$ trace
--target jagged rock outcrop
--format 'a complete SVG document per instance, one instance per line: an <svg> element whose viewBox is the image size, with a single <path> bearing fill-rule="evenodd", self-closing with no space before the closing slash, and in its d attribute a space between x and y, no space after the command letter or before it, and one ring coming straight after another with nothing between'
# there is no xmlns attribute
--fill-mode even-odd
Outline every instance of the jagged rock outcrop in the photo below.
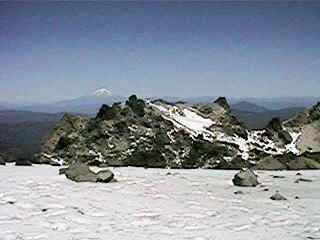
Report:
<svg viewBox="0 0 320 240"><path fill-rule="evenodd" d="M76 161L96 166L126 166L167 168L195 168L236 169L256 167L258 169L276 169L291 168L287 160L261 160L269 156L282 156L290 153L299 155L295 145L299 135L291 128L285 126L276 118L264 130L248 131L230 112L224 97L211 104L198 104L193 106L183 103L169 103L162 100L145 101L133 95L124 103L115 103L111 106L103 105L95 117L90 119L66 114L54 130L52 135L44 144L42 153L38 155L38 162L58 165L64 161L66 165Z"/></svg>
<svg viewBox="0 0 320 240"><path fill-rule="evenodd" d="M293 140L293 139L289 133L283 127L281 122L279 118L273 118L269 123L266 128L266 133L265 133L269 138L283 141L284 144L288 144L292 142Z"/></svg>
<svg viewBox="0 0 320 240"><path fill-rule="evenodd" d="M230 105L228 103L226 98L224 97L220 97L213 102L219 105L225 109L225 110L229 112L230 110Z"/></svg>
<svg viewBox="0 0 320 240"><path fill-rule="evenodd" d="M284 126L294 132L298 134L299 136L297 140L297 147L301 153L307 152L311 152L315 153L320 152L320 102L314 105L314 106L299 114L294 118L284 122Z"/></svg>
<svg viewBox="0 0 320 240"><path fill-rule="evenodd" d="M44 150L40 155L43 161L49 162L53 159L64 159L67 164L75 160L93 165L148 167L193 168L203 167L210 168L237 168L242 165L233 159L238 159L239 150L237 146L211 139L210 126L215 123L210 115L201 114L196 108L189 108L182 104L167 104L159 100L147 103L133 95L124 104L116 103L111 106L103 105L95 118L87 119L68 115L64 117L44 146ZM217 120L217 128L223 133L224 122L222 116ZM219 115L226 114L226 110L214 103L214 107L220 111Z"/></svg>
<svg viewBox="0 0 320 240"><path fill-rule="evenodd" d="M79 140L80 132L86 128L89 122L89 118L74 115L66 113L60 121L53 130L51 135L48 137L42 146L41 153L35 155L31 162L38 164L46 164L57 165L55 164L62 165L62 159L58 156L57 151L63 149L67 146L74 143Z"/></svg>
<svg viewBox="0 0 320 240"><path fill-rule="evenodd" d="M62 148L67 145L76 140L76 136L81 130L85 129L89 121L89 119L84 117L77 116L70 114L66 113L61 120L54 129L51 136L47 139L47 141L43 144L42 151L43 152L51 153L52 152L58 147L58 148Z"/></svg>

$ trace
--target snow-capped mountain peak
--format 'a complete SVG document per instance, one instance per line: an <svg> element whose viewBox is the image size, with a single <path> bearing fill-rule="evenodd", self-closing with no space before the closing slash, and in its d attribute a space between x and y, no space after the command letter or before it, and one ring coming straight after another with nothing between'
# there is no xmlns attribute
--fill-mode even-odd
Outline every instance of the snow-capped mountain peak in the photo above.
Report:
<svg viewBox="0 0 320 240"><path fill-rule="evenodd" d="M100 97L101 96L108 96L112 95L112 92L110 90L103 88L99 89L98 89L92 93L94 94L92 95Z"/></svg>

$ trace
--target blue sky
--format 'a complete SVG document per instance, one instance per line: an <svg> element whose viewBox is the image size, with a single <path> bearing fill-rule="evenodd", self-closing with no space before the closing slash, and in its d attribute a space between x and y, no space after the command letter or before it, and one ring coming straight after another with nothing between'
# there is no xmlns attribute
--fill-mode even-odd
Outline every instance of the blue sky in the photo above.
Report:
<svg viewBox="0 0 320 240"><path fill-rule="evenodd" d="M133 93L146 96L216 96L221 95L235 97L320 96L320 3L315 1L306 3L288 2L269 3L229 2L188 2L153 3L141 2L40 2L30 3L0 2L0 101L23 102L48 102L71 98L88 94L97 88L106 87L111 89L114 93L127 95Z"/></svg>

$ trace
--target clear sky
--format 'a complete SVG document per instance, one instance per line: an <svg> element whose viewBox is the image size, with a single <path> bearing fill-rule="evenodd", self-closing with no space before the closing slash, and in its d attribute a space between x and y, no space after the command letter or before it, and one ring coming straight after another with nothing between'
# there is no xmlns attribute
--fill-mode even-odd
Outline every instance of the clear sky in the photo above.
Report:
<svg viewBox="0 0 320 240"><path fill-rule="evenodd" d="M113 3L101 2L64 2L10 3L0 2L0 101L49 102L88 94L97 88L106 87L111 89L114 93L127 95L131 93L147 96L211 96L224 95L233 97L320 96L320 1L307 3L299 2L257 3L250 2L234 3L172 2L168 3L124 2Z"/></svg>

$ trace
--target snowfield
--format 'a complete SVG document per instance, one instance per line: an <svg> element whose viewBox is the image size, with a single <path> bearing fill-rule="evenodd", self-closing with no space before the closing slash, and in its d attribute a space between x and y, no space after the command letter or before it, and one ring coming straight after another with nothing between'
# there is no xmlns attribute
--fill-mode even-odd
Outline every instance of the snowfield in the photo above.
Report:
<svg viewBox="0 0 320 240"><path fill-rule="evenodd" d="M245 161L250 159L249 151L255 149L260 150L272 155L283 154L287 152L291 152L297 156L300 152L297 147L297 143L301 134L292 131L288 131L292 138L292 142L284 146L278 146L274 141L262 136L265 131L263 130L256 130L248 131L248 138L247 140L238 136L229 136L223 132L209 130L209 126L221 124L212 119L203 117L194 111L196 110L189 107L180 107L162 104L154 104L150 102L146 102L152 107L159 110L161 113L163 118L172 122L176 129L185 129L192 137L196 137L201 133L205 139L210 142L214 141L214 139L219 141L238 145L239 149L239 154Z"/></svg>
<svg viewBox="0 0 320 240"><path fill-rule="evenodd" d="M233 186L231 180L236 171L202 170L179 170L128 168L120 168L112 169L119 182L106 184L88 183L75 183L58 174L58 168L47 166L19 167L8 165L0 168L0 240L7 240L39 240L44 239L53 240L104 239L130 240L137 239L168 240L193 239L197 240L214 239L220 240L227 239L269 239L320 239L320 171L300 171L303 176L296 176L296 172L277 172L257 171L260 182L264 185L253 188L241 188ZM289 201L273 201L268 198L278 189ZM299 177L312 179L312 182L293 183ZM234 191L242 190L244 195L235 195ZM286 178L273 178L272 175L280 175ZM301 199L294 199L297 195Z"/></svg>

